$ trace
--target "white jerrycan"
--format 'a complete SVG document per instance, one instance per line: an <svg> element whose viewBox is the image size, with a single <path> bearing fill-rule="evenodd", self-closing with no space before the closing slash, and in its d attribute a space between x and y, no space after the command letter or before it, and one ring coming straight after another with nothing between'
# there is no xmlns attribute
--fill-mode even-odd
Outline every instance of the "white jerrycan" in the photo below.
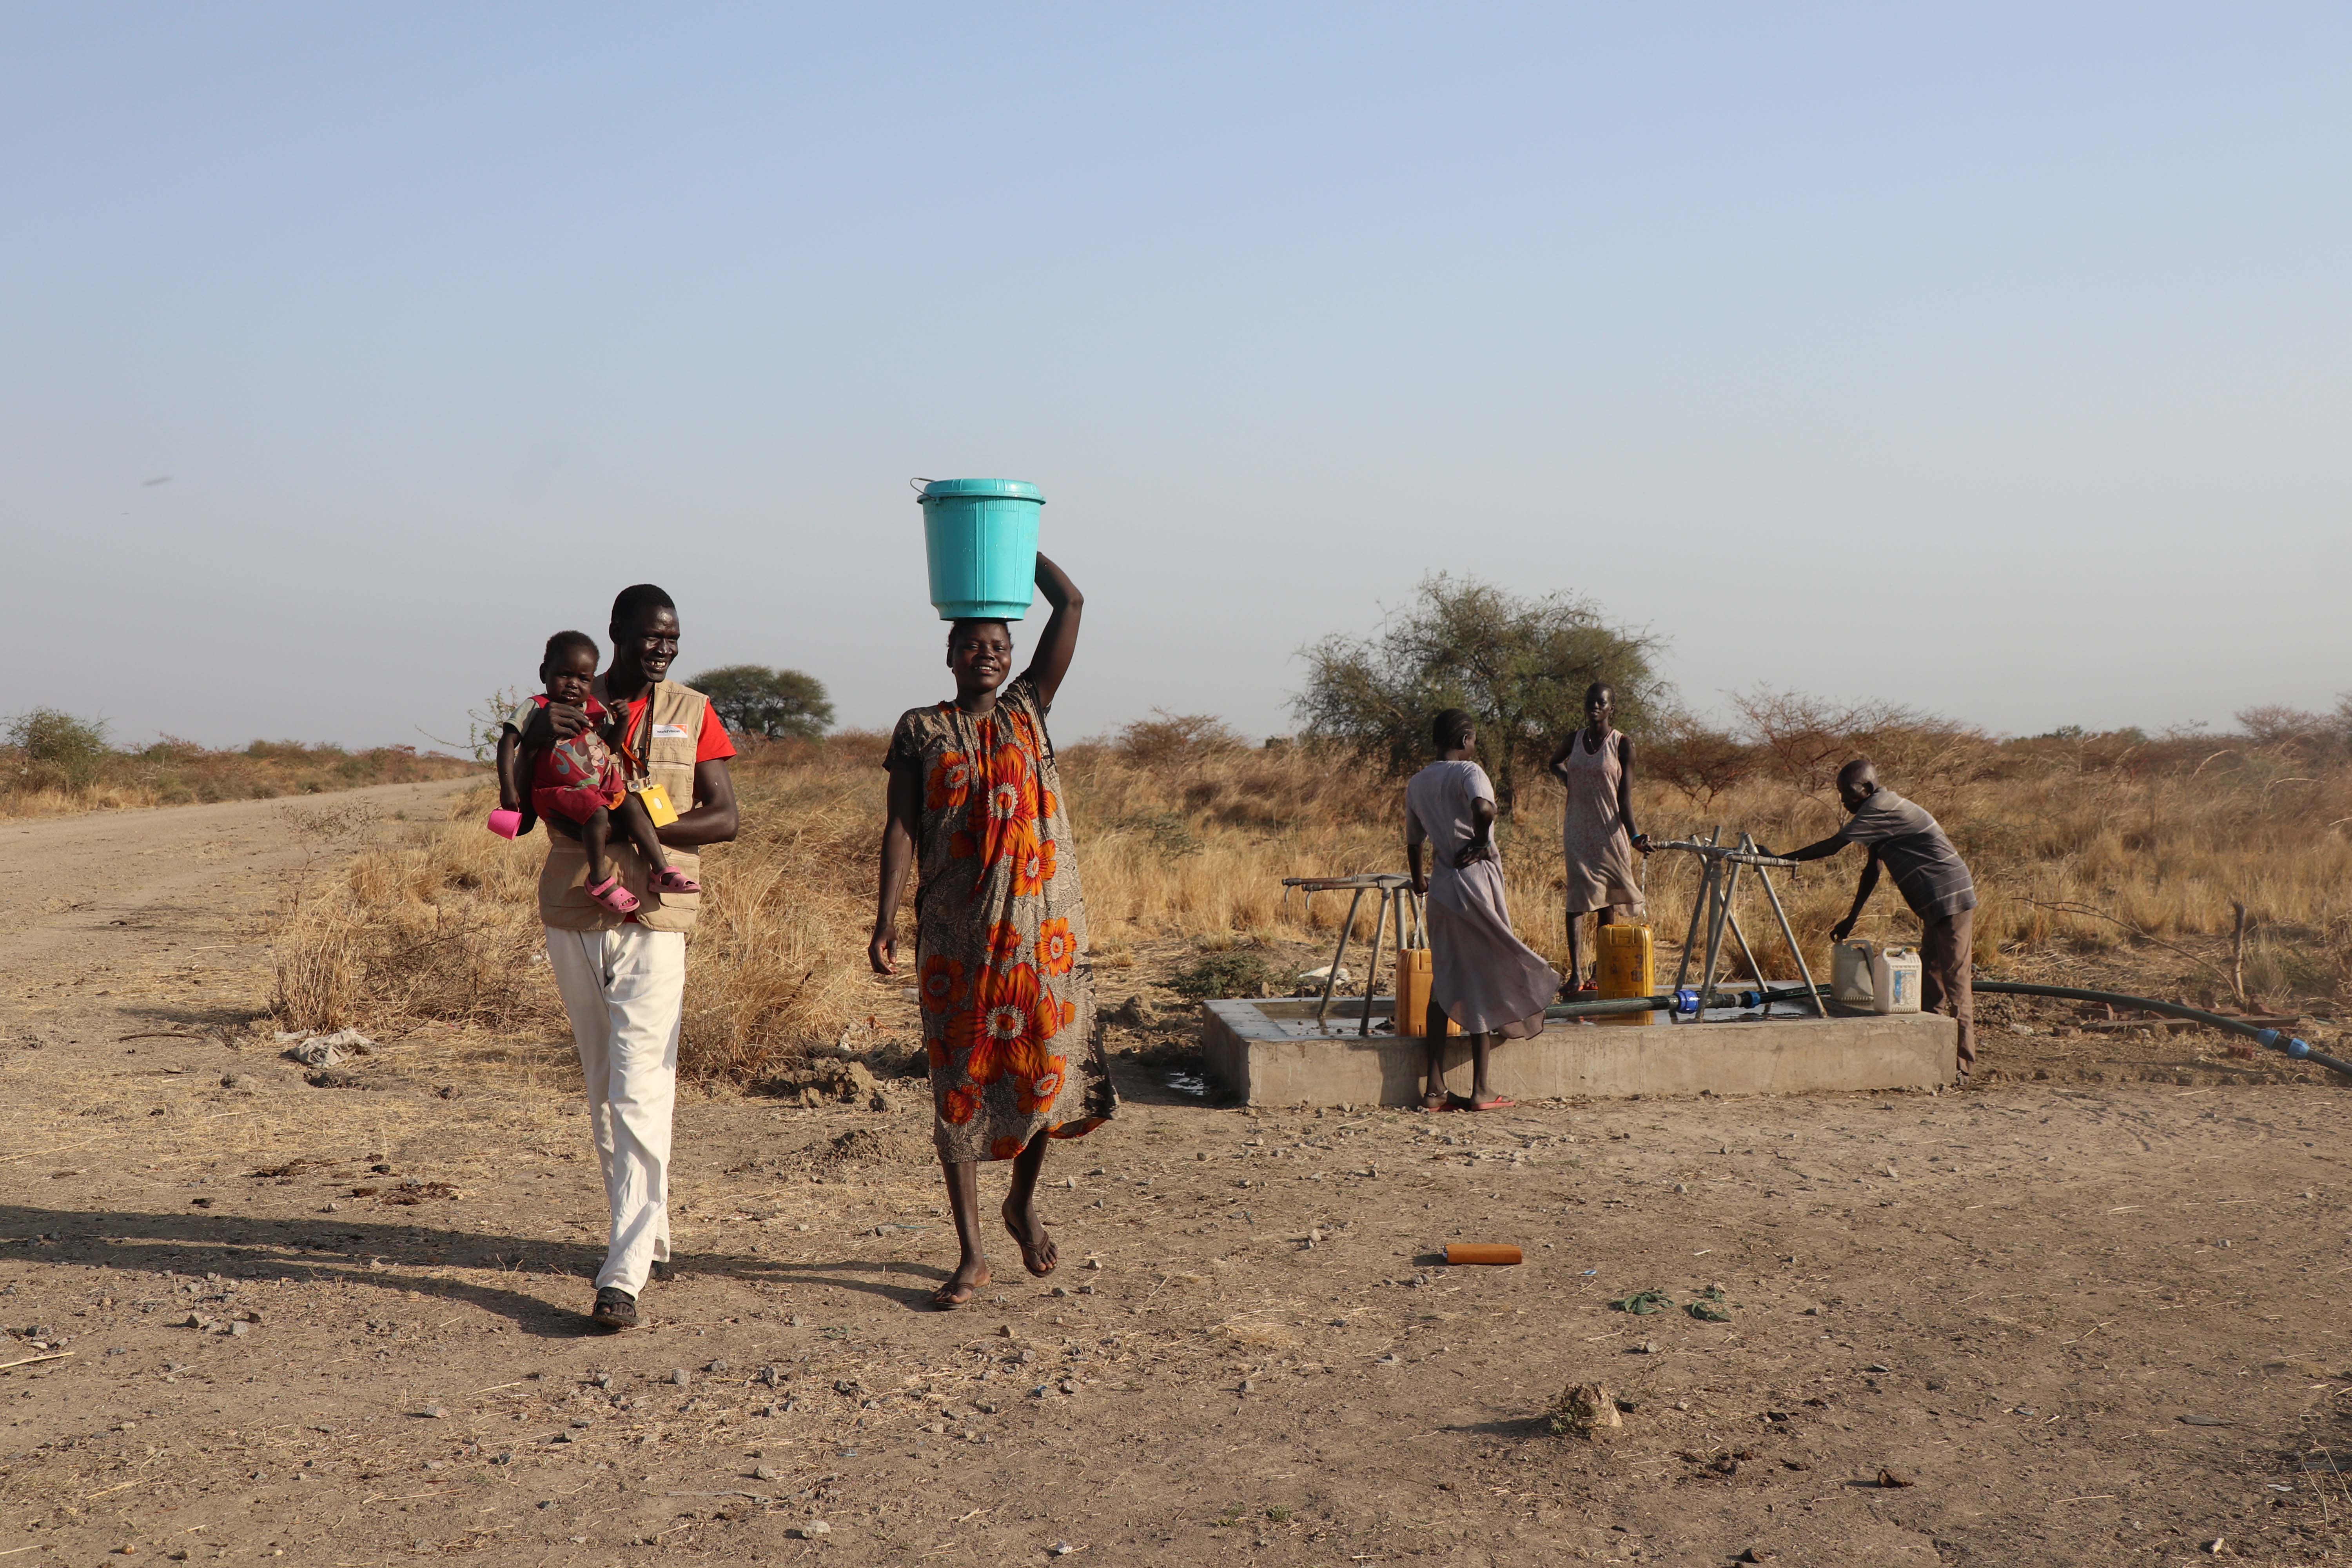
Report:
<svg viewBox="0 0 2352 1568"><path fill-rule="evenodd" d="M1922 962L1916 949L1892 947L1879 949L1871 964L1874 1010L1879 1014L1916 1014L1921 1010Z"/></svg>
<svg viewBox="0 0 2352 1568"><path fill-rule="evenodd" d="M1832 994L1833 1000L1849 1006L1867 1007L1874 1005L1877 993L1873 970L1877 946L1867 941L1833 942L1832 952Z"/></svg>

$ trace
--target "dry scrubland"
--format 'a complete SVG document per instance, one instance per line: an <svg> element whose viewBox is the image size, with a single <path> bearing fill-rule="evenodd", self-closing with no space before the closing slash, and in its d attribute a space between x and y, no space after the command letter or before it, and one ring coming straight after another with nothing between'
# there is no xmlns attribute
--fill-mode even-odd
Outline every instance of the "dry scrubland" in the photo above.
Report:
<svg viewBox="0 0 2352 1568"><path fill-rule="evenodd" d="M1980 891L1976 957L1982 971L2218 998L2231 993L2235 900L2250 911L2242 981L2253 1002L2306 1005L2352 990L2352 757L2331 740L2076 735L1995 742L1953 724L1846 715L1843 724L1784 701L1746 742L1688 732L1650 744L1636 807L1654 837L1745 828L1779 849L1822 837L1842 819L1829 781L1843 758L1866 750L1892 784L1937 813L1971 861ZM1061 752L1104 991L1115 994L1139 946L1186 939L1209 958L1284 941L1333 941L1344 902L1283 903L1281 878L1402 868L1399 785L1354 761L1301 745L1244 746L1212 721L1161 718ZM713 887L693 947L683 1059L693 1074L749 1081L857 1020L871 994L861 977L882 802L881 736L846 732L820 744L774 743L738 764L744 834L709 860ZM278 1012L291 1025L395 1030L426 1022L562 1029L540 952L530 889L542 845L508 845L481 830L488 790L457 800L446 824L411 824L293 905L282 935ZM1523 791L1503 842L1515 911L1524 938L1560 963L1565 951L1556 849L1559 788L1547 779ZM1790 918L1815 959L1849 900L1861 856L1852 853L1782 880ZM1663 941L1680 938L1696 881L1691 857L1661 855L1651 862L1652 918ZM1882 886L1862 933L1915 934L1892 886ZM1775 938L1759 955L1780 978L1795 974Z"/></svg>
<svg viewBox="0 0 2352 1568"><path fill-rule="evenodd" d="M992 1229L997 1280L962 1313L922 1310L955 1256L919 1086L854 1101L724 1091L681 1096L672 1214L686 1266L630 1336L590 1334L582 1321L606 1230L586 1111L531 956L527 850L489 838L466 783L11 826L30 914L0 936L0 1086L30 1131L0 1166L0 1550L12 1562L414 1563L424 1556L618 1568L683 1552L719 1562L1082 1562L1321 1567L1353 1561L2068 1564L2202 1560L2342 1563L2352 1550L2345 1364L2329 1327L2345 1270L2347 1100L2335 1085L2208 1058L2196 1041L2081 1030L1994 1002L2000 1076L1967 1092L1538 1104L1478 1118L1202 1108L1162 1075L1195 1027L1162 979L1186 964L1297 959L1331 932L1281 926L1275 876L1297 862L1393 864L1391 787L1297 754L1225 749L1180 728L1071 752L1070 779L1114 986L1147 1005L1110 1026L1119 1121L1053 1155L1044 1197L1066 1261L1051 1281L1028 1279ZM2153 921L2188 873L2255 901L2255 988L2332 963L2320 905L2297 926L2276 910L2333 883L2341 770L2215 744L2066 761L2030 745L1983 752L1939 809L2082 826L2063 860L1977 851L1989 880L2046 877ZM856 974L877 781L870 741L747 764L753 834L719 870L726 899L697 949L699 1065L741 1071L870 1006L902 1034L915 1008ZM2199 962L2089 919L2000 955L2004 965L2177 984ZM282 1005L338 1006L382 1028L379 1049L324 1072L288 1060L257 1013L287 956ZM1827 819L1769 768L1713 804L1725 817ZM1621 1397L1623 1425L1585 1439L1548 1423L1562 1389L1594 1383ZM1521 1268L1444 1268L1436 1247L1452 1239L1520 1243ZM1549 860L1532 826L1514 868L1531 924ZM1715 816L1664 784L1649 808L1660 827ZM384 1026L437 1013L520 1024L501 1031ZM1806 893L1816 921L1843 900L1849 866ZM2225 938L2169 930L2158 940L2210 958Z"/></svg>
<svg viewBox="0 0 2352 1568"><path fill-rule="evenodd" d="M8 721L0 748L0 818L57 816L89 811L308 795L381 784L423 782L455 777L478 770L471 763L401 745L352 752L338 746L257 740L242 749L213 749L169 737L135 749L108 745L102 723L48 710L36 710Z"/></svg>

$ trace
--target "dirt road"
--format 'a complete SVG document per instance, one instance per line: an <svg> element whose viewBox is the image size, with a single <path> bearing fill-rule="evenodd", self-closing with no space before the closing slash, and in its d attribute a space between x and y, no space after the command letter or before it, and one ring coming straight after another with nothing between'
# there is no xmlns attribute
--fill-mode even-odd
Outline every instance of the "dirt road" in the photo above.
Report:
<svg viewBox="0 0 2352 1568"><path fill-rule="evenodd" d="M921 1310L953 1254L928 1148L925 1086L893 1085L888 1110L688 1094L679 1108L677 1205L685 1277L648 1291L649 1328L611 1338L583 1331L604 1218L583 1117L561 1043L431 1033L385 1046L312 1084L255 1022L270 986L267 912L381 815L429 806L434 785L301 803L356 812L298 825L274 802L7 826L21 916L0 940L0 1552L26 1563L171 1560L373 1564L471 1552L490 1563L596 1565L669 1561L992 1563L1046 1560L1066 1546L1097 1563L2039 1563L2210 1561L2337 1562L2352 1498L2334 1471L2352 1384L2334 1320L2345 1280L2347 1099L2334 1087L2003 1084L1967 1094L1545 1105L1489 1116L1250 1114L1200 1106L1125 1058L1121 1117L1048 1165L1063 1268L1039 1282L1001 1245L996 1284L959 1314ZM1564 1384L1599 1381L1631 1408L1593 1439L1553 1435L1543 1415ZM1433 1250L1452 1237L1521 1242L1524 1268L1444 1269ZM1171 1006L1130 1046L1190 1028ZM1611 1307L1653 1289L1654 1312Z"/></svg>

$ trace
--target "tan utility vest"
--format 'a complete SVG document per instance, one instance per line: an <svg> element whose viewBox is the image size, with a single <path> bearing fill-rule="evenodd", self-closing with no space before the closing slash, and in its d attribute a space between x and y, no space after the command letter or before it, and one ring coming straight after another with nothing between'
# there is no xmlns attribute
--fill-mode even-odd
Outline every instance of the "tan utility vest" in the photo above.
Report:
<svg viewBox="0 0 2352 1568"><path fill-rule="evenodd" d="M696 755L709 700L680 683L664 680L655 684L649 705L649 723L642 718L631 732L632 745L644 747L642 758L651 783L661 784L681 815L695 805ZM598 931L618 928L625 921L587 895L588 870L585 848L579 841L550 827L550 850L537 888L542 924L557 930ZM685 932L694 925L700 895L658 894L650 890L650 872L617 824L607 848L614 868L641 903L635 921L650 930ZM667 864L699 880L698 855L665 845ZM601 674L591 689L597 700L620 714L623 706L611 701Z"/></svg>

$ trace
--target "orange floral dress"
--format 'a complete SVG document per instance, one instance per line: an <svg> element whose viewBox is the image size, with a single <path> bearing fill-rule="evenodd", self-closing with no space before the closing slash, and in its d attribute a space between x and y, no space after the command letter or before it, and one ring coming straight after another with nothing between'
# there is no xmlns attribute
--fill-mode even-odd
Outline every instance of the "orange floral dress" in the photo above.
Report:
<svg viewBox="0 0 2352 1568"><path fill-rule="evenodd" d="M1012 1159L1042 1130L1062 1138L1080 1137L1109 1118L1117 1104L1096 1022L1083 903L1053 752L1034 683L1024 675L1005 685L990 714L975 718L950 701L905 712L894 731L885 767L916 770L923 786L917 848L917 973L935 1110L935 1140L943 1159L957 1162Z"/></svg>

